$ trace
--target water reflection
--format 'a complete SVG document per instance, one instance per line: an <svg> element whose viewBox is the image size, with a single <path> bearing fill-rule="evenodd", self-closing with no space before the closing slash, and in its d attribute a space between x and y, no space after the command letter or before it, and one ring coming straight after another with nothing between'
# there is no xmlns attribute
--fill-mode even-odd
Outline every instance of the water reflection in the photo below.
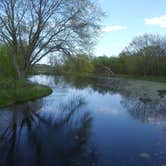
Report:
<svg viewBox="0 0 166 166"><path fill-rule="evenodd" d="M71 166L77 165L86 166L92 166L96 165L103 166L108 166L113 165L118 166L122 165L131 166L160 166L166 164L166 134L165 130L166 126L166 112L165 114L166 103L144 99L139 96L134 96L122 89L123 83L116 79L109 81L110 87L102 78L66 77L44 76L34 76L29 79L49 86L53 89L53 93L49 96L37 101L18 106L14 106L9 108L1 109L0 114L0 165L10 165L33 166L44 165Z"/></svg>
<svg viewBox="0 0 166 166"><path fill-rule="evenodd" d="M104 79L95 77L94 78L82 77L64 77L64 78L62 82L66 81L66 83L69 83L71 87L72 86L79 89L83 89L89 87L92 89L96 92L96 91L101 94L120 94L122 97L121 102L123 107L128 111L131 116L138 120L140 120L143 122L153 123L157 124L166 123L166 103L165 103L161 101L151 101L150 99L146 98L142 98L138 96L134 96L128 92L123 90L124 82L119 81L118 79L110 80L109 81L110 86L108 86L108 84ZM162 96L164 94L163 90L162 92Z"/></svg>
<svg viewBox="0 0 166 166"><path fill-rule="evenodd" d="M166 123L166 103L158 102L146 101L141 99L137 97L133 98L134 97L123 97L122 101L121 102L123 106L127 109L131 116L138 120L142 120L140 121L145 122L156 124Z"/></svg>
<svg viewBox="0 0 166 166"><path fill-rule="evenodd" d="M74 165L87 163L91 164L96 162L95 157L95 153L93 150L94 146L89 143L90 131L92 118L89 112L85 110L80 111L83 105L84 105L84 101L82 97L77 96L69 100L68 103L62 104L56 109L54 110L55 114L48 115L50 112L42 114L42 112L38 111L42 106L42 101L31 103L25 104L21 106L16 106L10 110L10 108L4 110L0 112L0 120L1 124L0 129L0 165L29 165L33 166L40 165ZM86 145L86 144L88 144L88 150Z"/></svg>
<svg viewBox="0 0 166 166"><path fill-rule="evenodd" d="M80 89L84 89L88 87L94 90L95 91L99 92L101 94L111 93L111 88L105 85L104 83L104 79L95 77L75 77L69 76L71 77L63 77L62 83L63 82L64 82L75 88ZM115 81L114 83L116 84Z"/></svg>

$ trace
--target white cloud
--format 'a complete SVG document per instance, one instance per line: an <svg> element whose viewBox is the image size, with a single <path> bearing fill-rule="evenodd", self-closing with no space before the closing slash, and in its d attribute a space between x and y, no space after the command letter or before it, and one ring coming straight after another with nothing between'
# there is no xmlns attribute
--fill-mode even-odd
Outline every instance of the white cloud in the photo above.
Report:
<svg viewBox="0 0 166 166"><path fill-rule="evenodd" d="M150 18L149 19L145 19L145 24L150 25L157 25L163 28L166 28L166 15L162 15L162 16Z"/></svg>
<svg viewBox="0 0 166 166"><path fill-rule="evenodd" d="M108 32L119 31L127 29L127 27L125 26L115 25L111 25L113 26L107 26L103 27L101 31L104 32Z"/></svg>

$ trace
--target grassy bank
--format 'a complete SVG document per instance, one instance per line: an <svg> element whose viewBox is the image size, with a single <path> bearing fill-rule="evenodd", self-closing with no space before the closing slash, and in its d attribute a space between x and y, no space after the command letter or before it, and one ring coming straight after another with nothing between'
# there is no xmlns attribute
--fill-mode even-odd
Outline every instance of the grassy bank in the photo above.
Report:
<svg viewBox="0 0 166 166"><path fill-rule="evenodd" d="M31 83L26 80L17 81L13 80L9 79L11 80L6 80L0 81L0 107L4 107L19 103L27 102L28 101L37 99L48 95L52 93L52 92L51 88L42 85Z"/></svg>

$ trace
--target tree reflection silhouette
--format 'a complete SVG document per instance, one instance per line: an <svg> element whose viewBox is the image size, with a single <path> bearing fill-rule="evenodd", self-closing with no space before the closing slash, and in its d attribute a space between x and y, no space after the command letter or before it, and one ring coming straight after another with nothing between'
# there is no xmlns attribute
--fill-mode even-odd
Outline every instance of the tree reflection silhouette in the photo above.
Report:
<svg viewBox="0 0 166 166"><path fill-rule="evenodd" d="M138 120L141 120L143 122L159 124L164 123L166 122L166 103L157 101L143 100L141 98L137 97L129 97L123 96L122 103L122 104L127 110L130 114L131 116Z"/></svg>
<svg viewBox="0 0 166 166"><path fill-rule="evenodd" d="M91 114L87 111L82 108L85 103L82 97L76 96L67 102L62 104L57 108L51 112L44 111L44 113L33 108L40 108L42 105L42 101L32 103L26 104L22 106L17 106L11 110L9 109L4 109L0 114L0 120L2 124L3 131L0 127L0 165L20 165L22 166L27 165L36 166L41 165L45 166L46 165L50 166L55 165L61 166L72 165L91 165L96 163L97 161L95 156L94 147L90 142L91 128L91 123L92 121ZM37 105L34 107L34 103Z"/></svg>
<svg viewBox="0 0 166 166"><path fill-rule="evenodd" d="M60 84L64 83L64 81L71 86L75 88L82 89L89 87L94 91L103 94L109 93L110 94L118 93L122 96L122 100L121 102L124 108L129 112L131 116L138 120L141 120L142 122L153 123L158 123L158 124L166 122L166 103L165 103L161 101L151 101L150 99L146 98L142 98L130 92L125 90L123 87L125 82L122 81L117 79L107 79L95 77L73 77L69 76L71 77L61 77L61 79ZM60 78L56 77L57 81Z"/></svg>

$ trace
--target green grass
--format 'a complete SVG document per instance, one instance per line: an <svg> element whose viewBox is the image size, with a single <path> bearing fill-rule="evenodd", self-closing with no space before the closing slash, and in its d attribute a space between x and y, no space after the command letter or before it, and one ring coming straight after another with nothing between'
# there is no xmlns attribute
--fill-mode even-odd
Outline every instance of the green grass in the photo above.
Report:
<svg viewBox="0 0 166 166"><path fill-rule="evenodd" d="M6 80L0 81L0 107L4 107L19 103L27 102L28 101L37 99L48 95L52 93L52 90L48 87L42 85L31 83L26 80L17 81L13 80L9 79L11 80Z"/></svg>

